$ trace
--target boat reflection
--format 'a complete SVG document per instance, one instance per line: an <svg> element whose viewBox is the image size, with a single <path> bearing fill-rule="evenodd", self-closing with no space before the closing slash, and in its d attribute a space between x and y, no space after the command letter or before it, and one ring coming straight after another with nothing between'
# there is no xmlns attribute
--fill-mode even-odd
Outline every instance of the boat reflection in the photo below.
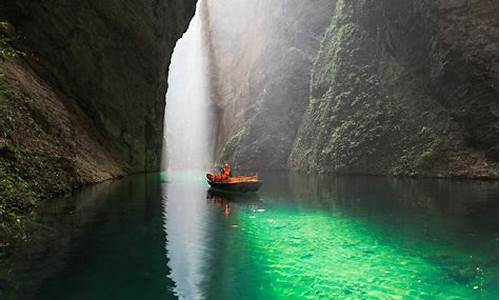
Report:
<svg viewBox="0 0 500 300"><path fill-rule="evenodd" d="M212 188L207 190L207 199L215 201L219 201L235 202L244 203L248 204L254 202L261 202L259 195L256 193L235 193L227 192Z"/></svg>
<svg viewBox="0 0 500 300"><path fill-rule="evenodd" d="M231 193L211 188L207 190L207 202L213 206L222 208L227 219L230 216L232 211L234 211L238 208L250 208L254 207L261 206L262 201L257 193L247 193L243 194L239 193Z"/></svg>

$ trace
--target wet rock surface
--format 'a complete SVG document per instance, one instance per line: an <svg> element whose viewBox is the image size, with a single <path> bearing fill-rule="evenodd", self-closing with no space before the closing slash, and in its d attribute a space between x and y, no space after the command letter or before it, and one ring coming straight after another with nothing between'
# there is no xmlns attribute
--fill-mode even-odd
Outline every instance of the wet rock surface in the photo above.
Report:
<svg viewBox="0 0 500 300"><path fill-rule="evenodd" d="M208 1L201 12L205 22L206 38L210 53L212 96L219 111L219 135L217 141L217 159L232 161L235 167L243 169L285 169L292 144L307 104L310 70L319 47L321 38L331 17L334 1L319 1L311 2L294 0L290 1L266 1L260 0L242 4L229 1Z"/></svg>
<svg viewBox="0 0 500 300"><path fill-rule="evenodd" d="M212 95L219 111L218 160L229 160L242 169L290 169L318 173L363 174L408 176L498 178L498 39L497 3L493 1L444 1L408 1L344 1L311 3L288 1L261 1L240 6L222 1L210 2L204 10L206 35L210 49ZM229 18L222 13L231 11Z"/></svg>
<svg viewBox="0 0 500 300"><path fill-rule="evenodd" d="M2 179L0 186L0 212L12 206L32 206L37 200L68 192L85 184L97 182L131 173L155 170L159 169L164 115L167 70L173 47L186 28L195 8L195 1L167 1L152 3L132 0L118 3L113 1L83 1L71 3L62 3L58 1L3 1L0 5L1 36L0 79L0 125L0 167Z"/></svg>
<svg viewBox="0 0 500 300"><path fill-rule="evenodd" d="M309 104L290 156L289 165L292 169L315 172L452 177L497 178L498 160L498 57L498 22L496 14L498 3L494 1L423 1L363 1L359 2L337 1L334 15L325 35L312 70Z"/></svg>
<svg viewBox="0 0 500 300"><path fill-rule="evenodd" d="M194 11L195 1L172 0L168 1L145 1L130 0L121 2L88 0L76 2L45 1L41 2L25 1L4 1L1 17L10 23L23 38L16 44L27 53L32 54L38 64L31 64L42 77L71 97L91 120L94 127L111 143L113 152L126 163L125 167L132 173L159 168L163 125L167 72L170 56L177 40L185 30Z"/></svg>

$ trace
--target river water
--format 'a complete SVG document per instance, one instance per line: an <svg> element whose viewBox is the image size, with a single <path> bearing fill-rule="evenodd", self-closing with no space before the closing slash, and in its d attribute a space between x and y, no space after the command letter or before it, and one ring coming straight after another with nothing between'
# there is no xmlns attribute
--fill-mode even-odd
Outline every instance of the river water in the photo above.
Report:
<svg viewBox="0 0 500 300"><path fill-rule="evenodd" d="M22 284L33 291L32 298L39 299L218 299L496 299L498 294L498 182L462 181L427 179L399 179L379 177L305 177L290 173L261 173L265 183L258 194L249 196L231 196L209 192L202 174L183 173L171 174L159 173L134 176L84 189L71 199L55 201L38 217L37 226L46 231L44 249L23 258L26 270Z"/></svg>

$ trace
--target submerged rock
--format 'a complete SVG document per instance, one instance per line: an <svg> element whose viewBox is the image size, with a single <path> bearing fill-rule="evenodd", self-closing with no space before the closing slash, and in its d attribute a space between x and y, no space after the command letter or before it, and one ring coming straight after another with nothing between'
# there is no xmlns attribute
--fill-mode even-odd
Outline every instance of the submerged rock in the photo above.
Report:
<svg viewBox="0 0 500 300"><path fill-rule="evenodd" d="M471 266L450 266L445 268L447 274L455 281L460 284L464 284L465 285L475 283L476 280L479 275L479 274L475 267Z"/></svg>

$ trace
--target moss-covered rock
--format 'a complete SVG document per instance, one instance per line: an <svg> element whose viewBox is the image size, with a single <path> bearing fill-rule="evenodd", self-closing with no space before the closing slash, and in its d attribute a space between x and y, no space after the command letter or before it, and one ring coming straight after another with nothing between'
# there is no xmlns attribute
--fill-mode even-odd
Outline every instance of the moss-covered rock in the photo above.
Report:
<svg viewBox="0 0 500 300"><path fill-rule="evenodd" d="M206 38L210 40L212 96L219 108L219 133L217 149L218 159L231 161L235 167L254 170L271 169L285 169L292 144L304 113L309 93L309 79L311 66L320 44L320 39L330 19L334 2L327 0L311 2L299 0L287 1L249 1L244 3L227 0L225 1L206 1L202 16L206 25Z"/></svg>
<svg viewBox="0 0 500 300"><path fill-rule="evenodd" d="M109 141L110 150L122 161L128 172L136 172L159 169L160 164L167 71L171 53L177 40L186 29L195 7L195 0L141 1L88 0L75 2L15 0L7 0L0 3L0 20L8 21L23 38L16 41L16 47L34 58L26 60L43 79L48 81L78 105L90 119L94 128Z"/></svg>
<svg viewBox="0 0 500 300"><path fill-rule="evenodd" d="M498 177L498 111L497 59L498 42L496 38L498 22L495 12L499 6L497 1L475 1L451 4L447 1L396 1L337 1L334 15L324 37L312 70L310 100L289 160L289 165L292 169L316 172L426 176Z"/></svg>

